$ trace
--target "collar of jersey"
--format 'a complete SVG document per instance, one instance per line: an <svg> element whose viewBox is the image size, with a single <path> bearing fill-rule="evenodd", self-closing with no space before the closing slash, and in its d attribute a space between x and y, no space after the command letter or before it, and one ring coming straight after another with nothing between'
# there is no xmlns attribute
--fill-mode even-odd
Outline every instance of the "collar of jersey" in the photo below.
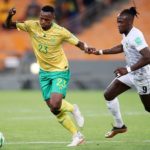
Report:
<svg viewBox="0 0 150 150"><path fill-rule="evenodd" d="M51 27L47 30L43 30L40 24L39 25L42 31L43 32L47 32L51 30L52 30L53 26L54 26L54 22L53 21Z"/></svg>

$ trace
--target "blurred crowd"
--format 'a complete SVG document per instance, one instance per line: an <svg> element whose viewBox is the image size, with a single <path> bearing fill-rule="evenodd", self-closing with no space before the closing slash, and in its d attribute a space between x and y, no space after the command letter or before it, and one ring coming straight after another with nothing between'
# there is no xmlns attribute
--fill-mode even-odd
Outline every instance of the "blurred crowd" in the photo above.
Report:
<svg viewBox="0 0 150 150"><path fill-rule="evenodd" d="M81 31L83 27L91 25L93 21L97 20L101 14L103 9L110 6L114 1L118 1L116 0L47 0L47 4L54 6L56 11L56 22L59 24L64 26L70 30L74 33L78 33ZM28 0L31 2L26 6L26 9L22 18L18 18L18 20L20 19L24 20L29 19L36 19L38 18L41 6L41 4L36 0ZM4 27L4 23L6 19L9 9L16 5L14 3L13 5L13 0L1 0L0 3L0 23L1 27Z"/></svg>

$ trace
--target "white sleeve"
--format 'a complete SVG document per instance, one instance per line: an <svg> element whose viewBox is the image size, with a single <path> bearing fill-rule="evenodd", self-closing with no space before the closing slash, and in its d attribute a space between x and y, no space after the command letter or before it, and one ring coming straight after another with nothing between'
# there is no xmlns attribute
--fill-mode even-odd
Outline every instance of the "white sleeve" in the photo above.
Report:
<svg viewBox="0 0 150 150"><path fill-rule="evenodd" d="M146 47L148 47L148 44L146 42L144 37L142 33L138 33L140 34L137 34L133 40L135 41L133 41L134 43L135 48L139 51L145 48Z"/></svg>

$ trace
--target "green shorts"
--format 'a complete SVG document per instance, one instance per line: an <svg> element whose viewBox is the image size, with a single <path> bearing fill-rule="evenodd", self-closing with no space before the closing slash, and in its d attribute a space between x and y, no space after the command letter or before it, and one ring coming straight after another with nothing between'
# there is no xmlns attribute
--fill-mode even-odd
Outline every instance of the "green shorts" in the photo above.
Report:
<svg viewBox="0 0 150 150"><path fill-rule="evenodd" d="M63 71L59 71L53 72L45 71L40 69L39 76L40 88L41 86L42 93L44 100L49 100L49 97L50 99L52 93L59 93L63 95L63 98L65 98L67 89L68 88L68 84L70 79L70 72L69 70Z"/></svg>

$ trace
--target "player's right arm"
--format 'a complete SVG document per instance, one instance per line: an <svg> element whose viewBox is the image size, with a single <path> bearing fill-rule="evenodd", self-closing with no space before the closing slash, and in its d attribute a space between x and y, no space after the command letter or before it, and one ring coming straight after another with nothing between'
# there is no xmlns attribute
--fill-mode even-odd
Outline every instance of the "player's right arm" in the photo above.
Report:
<svg viewBox="0 0 150 150"><path fill-rule="evenodd" d="M26 32L30 32L30 21L18 22L14 22L12 21L12 17L16 14L16 10L17 9L13 8L9 10L8 16L5 23L5 27L9 29L18 29L20 31L21 30Z"/></svg>
<svg viewBox="0 0 150 150"><path fill-rule="evenodd" d="M112 54L116 54L124 52L123 51L123 45L121 44L116 46L115 46L109 49L104 49L96 50L90 53L97 55L102 55L105 54L103 55Z"/></svg>
<svg viewBox="0 0 150 150"><path fill-rule="evenodd" d="M16 22L14 22L12 21L12 17L16 14L16 10L17 9L13 8L9 10L7 18L5 24L6 28L12 29L16 29L17 27L16 26Z"/></svg>

